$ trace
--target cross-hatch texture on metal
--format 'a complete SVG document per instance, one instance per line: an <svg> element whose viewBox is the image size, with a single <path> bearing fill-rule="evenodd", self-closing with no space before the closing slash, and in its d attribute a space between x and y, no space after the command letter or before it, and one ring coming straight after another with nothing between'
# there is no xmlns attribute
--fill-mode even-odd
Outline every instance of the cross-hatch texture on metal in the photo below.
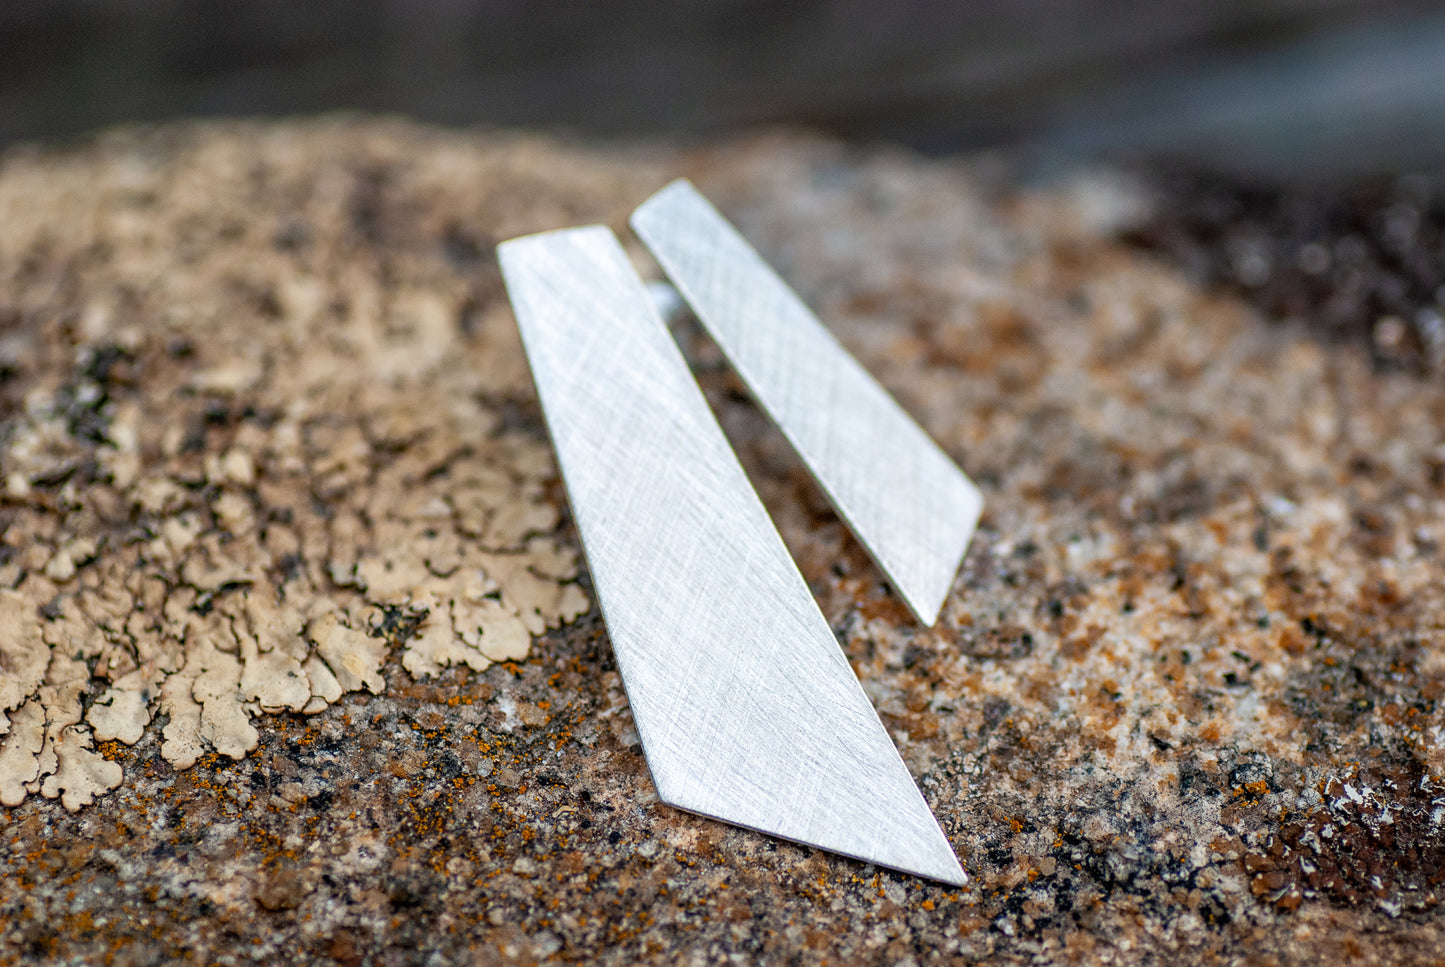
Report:
<svg viewBox="0 0 1445 967"><path fill-rule="evenodd" d="M644 752L661 800L673 806L900 870L959 885L967 879L728 444L644 286L608 228L588 227L526 237L501 244L499 258Z"/></svg>
<svg viewBox="0 0 1445 967"><path fill-rule="evenodd" d="M675 181L640 206L631 217L632 225L765 410L778 425L856 535L892 581L920 621L932 626L950 589L981 512L983 502L976 487L920 427L834 337L749 244L689 182Z"/></svg>

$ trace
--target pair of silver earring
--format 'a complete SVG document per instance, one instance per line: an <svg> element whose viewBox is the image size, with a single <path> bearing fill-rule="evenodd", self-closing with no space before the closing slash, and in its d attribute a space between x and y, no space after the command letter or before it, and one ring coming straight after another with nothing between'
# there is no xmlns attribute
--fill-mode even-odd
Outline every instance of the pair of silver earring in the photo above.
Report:
<svg viewBox="0 0 1445 967"><path fill-rule="evenodd" d="M513 239L498 247L498 256L636 726L660 799L675 807L862 860L952 884L966 883L966 875L886 732L710 410L654 302L611 230L594 225ZM634 211L631 226L919 619L933 624L975 529L983 502L976 487L830 333L744 239L690 183L678 180Z"/></svg>

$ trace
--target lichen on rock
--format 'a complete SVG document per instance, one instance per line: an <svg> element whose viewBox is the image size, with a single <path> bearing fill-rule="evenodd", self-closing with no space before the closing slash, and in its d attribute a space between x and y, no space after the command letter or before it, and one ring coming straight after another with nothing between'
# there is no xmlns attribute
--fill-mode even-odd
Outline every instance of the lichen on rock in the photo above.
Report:
<svg viewBox="0 0 1445 967"><path fill-rule="evenodd" d="M32 609L24 597L12 591L0 591L0 734L4 733L5 713L25 702L43 680L49 657L49 650L42 639Z"/></svg>
<svg viewBox="0 0 1445 967"><path fill-rule="evenodd" d="M385 137L372 140L359 160L349 147L320 169L297 170L284 132L239 127L220 137L197 137L160 162L145 135L135 135L113 164L16 152L0 176L0 351L11 370L0 429L0 528L0 800L11 806L36 791L76 810L122 779L94 741L135 744L163 714L162 756L185 769L209 750L236 759L257 746L257 720L272 713L318 713L350 691L383 692L393 647L408 675L429 677L456 663L475 670L526 655L532 637L587 611L546 440L507 426L507 410L530 399L525 368L508 319L471 316L495 292L496 272L475 258L417 244L438 236L488 232L498 213L428 212L454 227L367 221L376 167L403 165L421 190L464 169L485 178L489 159L439 155L414 166ZM28 269L39 256L76 274L60 296L47 275ZM382 617L401 608L422 617L409 636L388 635ZM257 163L238 167L232 147L244 140Z"/></svg>

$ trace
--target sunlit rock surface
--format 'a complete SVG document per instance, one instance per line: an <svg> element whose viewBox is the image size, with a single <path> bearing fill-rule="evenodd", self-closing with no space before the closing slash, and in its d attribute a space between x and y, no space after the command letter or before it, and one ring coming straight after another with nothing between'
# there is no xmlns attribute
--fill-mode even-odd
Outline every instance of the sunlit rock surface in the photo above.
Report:
<svg viewBox="0 0 1445 967"><path fill-rule="evenodd" d="M1445 735L1443 390L1432 382L1372 369L1367 348L1321 345L1111 240L1145 203L1127 184L1100 175L1026 194L989 169L780 135L675 153L659 148L579 149L529 137L453 134L389 122L327 121L119 132L74 148L14 151L0 161L0 526L0 704L0 956L9 961L420 963L445 960L707 963L729 956L795 962L1321 962L1436 963L1445 953ZM986 492L986 516L936 629L919 629L711 346L686 326L681 336L701 382L855 667L974 883L949 889L674 811L656 801L581 560L494 262L493 244L516 234L594 221L622 230L629 209L675 175L693 177Z"/></svg>

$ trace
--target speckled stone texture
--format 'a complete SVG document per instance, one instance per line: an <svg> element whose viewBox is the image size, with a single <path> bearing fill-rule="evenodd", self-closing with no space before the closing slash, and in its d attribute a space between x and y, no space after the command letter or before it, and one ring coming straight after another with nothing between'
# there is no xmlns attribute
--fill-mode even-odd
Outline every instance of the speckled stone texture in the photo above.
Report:
<svg viewBox="0 0 1445 967"><path fill-rule="evenodd" d="M96 548L150 546L171 510L117 502L107 426L129 404L154 408L162 384L186 433L176 452L138 445L139 467L189 456L200 469L176 488L224 567L226 507L287 526L271 499L284 480L324 526L350 512L379 541L369 490L412 445L384 433L309 437L305 460L285 462L276 410L309 347L285 342L286 278L322 247L389 291L441 294L445 333L378 309L365 329L340 308L315 325L316 356L366 386L367 428L457 392L491 415L474 447L529 454L546 442L490 252L508 235L598 220L622 230L628 210L673 176L693 177L986 492L987 513L936 629L919 629L708 342L684 329L693 366L840 641L972 877L970 889L949 889L680 813L656 802L597 612L537 636L525 658L412 676L402 658L429 618L334 571L335 541L290 548L308 599L335 601L348 627L386 645L381 687L344 694L315 714L257 710L257 744L234 759L213 746L182 772L163 754L164 710L130 744L99 743L125 780L76 811L40 794L0 813L0 959L7 963L528 963L548 959L609 963L1437 963L1445 958L1445 748L1440 703L1445 685L1445 391L1433 382L1373 369L1366 348L1316 343L1304 328L1279 327L1111 239L1140 202L1127 185L1100 174L1026 193L980 164L938 163L782 134L678 153L662 148L584 149L528 138L447 133L393 122L328 121L116 133L65 151L18 150L0 162L0 187L56 169L117 187L22 238L0 223L0 316L7 347L0 389L5 434L17 433L28 404L86 379L103 387L50 444L94 459L6 486L6 581L51 581L60 599L35 615L54 642L70 586L105 587L85 574ZM193 214L160 266L169 284L212 300L215 339L175 337L192 307L155 296L156 263L128 263L123 242L96 243L96 234L169 216L180 205ZM97 531L59 566L25 548L68 527ZM257 456L246 473L208 477L241 437ZM315 304L342 307L357 289L328 274ZM98 382L88 368L107 345L125 376ZM195 201L213 179L225 188L224 218ZM215 373L241 343L257 375ZM565 510L559 482L547 472L537 499ZM82 675L75 688L87 710L105 689ZM450 501L448 463L423 482ZM440 516L428 540L444 540L460 518ZM85 312L103 288L113 312ZM213 600L258 585L218 585ZM576 550L564 515L558 541Z"/></svg>

